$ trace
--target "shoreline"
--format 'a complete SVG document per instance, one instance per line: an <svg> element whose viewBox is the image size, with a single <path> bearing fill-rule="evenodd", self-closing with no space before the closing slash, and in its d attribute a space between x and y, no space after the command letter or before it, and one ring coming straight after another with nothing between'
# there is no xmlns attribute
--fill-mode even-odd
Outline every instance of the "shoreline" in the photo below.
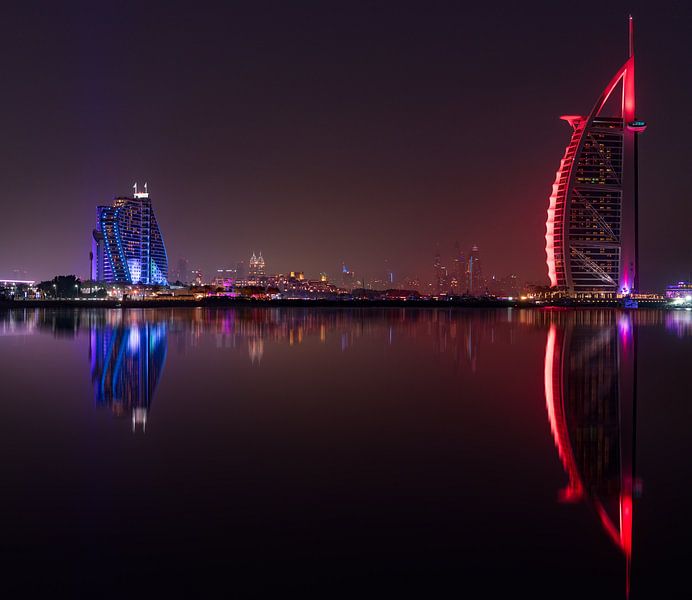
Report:
<svg viewBox="0 0 692 600"><path fill-rule="evenodd" d="M462 308L625 308L623 302L616 300L588 301L562 301L537 303L492 299L428 300L333 300L319 299L315 300L301 299L262 300L240 298L210 297L197 300L177 300L167 299L133 300L60 299L52 300L0 300L0 309L55 308L110 309L116 308L131 309L170 308L304 308L427 308L439 309ZM637 308L675 309L667 302L654 301L640 302Z"/></svg>

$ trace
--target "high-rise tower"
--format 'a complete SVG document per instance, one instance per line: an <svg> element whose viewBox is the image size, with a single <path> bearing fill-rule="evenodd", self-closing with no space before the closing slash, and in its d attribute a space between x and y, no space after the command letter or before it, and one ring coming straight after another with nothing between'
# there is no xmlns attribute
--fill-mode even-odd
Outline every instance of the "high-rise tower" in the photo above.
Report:
<svg viewBox="0 0 692 600"><path fill-rule="evenodd" d="M353 270L349 269L345 263L342 263L342 282L341 280L342 287L349 291L353 289L355 285L355 274Z"/></svg>
<svg viewBox="0 0 692 600"><path fill-rule="evenodd" d="M249 262L248 276L253 277L261 276L265 275L265 261L263 257L261 251L257 257L253 251L253 253Z"/></svg>
<svg viewBox="0 0 692 600"><path fill-rule="evenodd" d="M617 294L629 294L638 289L637 156L637 136L647 125L635 117L635 68L632 17L629 21L629 57L604 89L588 116L568 115L560 117L571 125L573 132L556 176L549 202L546 230L546 256L551 287L572 296L590 296L611 297ZM621 88L621 99L617 103L608 102L616 88Z"/></svg>
<svg viewBox="0 0 692 600"><path fill-rule="evenodd" d="M135 183L133 197L119 197L115 199L112 206L97 206L97 225L93 232L93 252L96 259L96 279L103 282L114 283L168 285L168 261L162 235L156 220L146 184L143 192L139 192Z"/></svg>
<svg viewBox="0 0 692 600"><path fill-rule="evenodd" d="M439 246L434 257L433 264L434 277L435 293L442 293L444 284L443 279L443 269L441 261Z"/></svg>
<svg viewBox="0 0 692 600"><path fill-rule="evenodd" d="M454 246L455 255L453 261L454 265L453 272L453 292L459 294L467 291L466 273L467 267L464 255L460 248L459 242L457 241Z"/></svg>
<svg viewBox="0 0 692 600"><path fill-rule="evenodd" d="M482 273L480 254L478 246L474 244L469 253L467 272L467 283L468 291L473 295L481 295L485 292L486 285Z"/></svg>

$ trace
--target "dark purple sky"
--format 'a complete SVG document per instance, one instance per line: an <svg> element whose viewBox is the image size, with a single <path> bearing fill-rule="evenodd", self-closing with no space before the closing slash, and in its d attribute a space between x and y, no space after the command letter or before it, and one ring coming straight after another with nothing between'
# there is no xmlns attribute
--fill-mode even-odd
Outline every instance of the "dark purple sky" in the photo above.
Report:
<svg viewBox="0 0 692 600"><path fill-rule="evenodd" d="M638 115L650 124L640 143L641 264L643 288L657 288L692 271L692 169L690 165L692 86L692 9L687 2L487 2L475 6L460 2L296 2L18 3L4 8L0 27L3 82L0 161L3 191L0 278L20 267L36 280L60 273L86 274L96 205L131 191L132 182L148 182L173 269L180 255L207 272L245 260L253 250L263 252L269 271L337 272L342 260L373 277L388 260L398 274L415 273L428 277L437 242L447 262L456 239L466 251L473 242L480 246L486 273L518 272L522 279L547 281L544 259L544 221L551 184L571 131L559 115L588 112L608 80L626 58L626 16L632 11L636 21Z"/></svg>

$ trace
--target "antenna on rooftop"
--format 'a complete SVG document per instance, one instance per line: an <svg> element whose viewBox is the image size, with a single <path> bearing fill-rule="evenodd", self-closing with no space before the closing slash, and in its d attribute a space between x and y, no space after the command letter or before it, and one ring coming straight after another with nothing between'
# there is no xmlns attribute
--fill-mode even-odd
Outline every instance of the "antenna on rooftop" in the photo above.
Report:
<svg viewBox="0 0 692 600"><path fill-rule="evenodd" d="M629 15L629 22L628 20L629 28L629 51L628 58L631 58L634 54L634 38L633 19L632 15Z"/></svg>

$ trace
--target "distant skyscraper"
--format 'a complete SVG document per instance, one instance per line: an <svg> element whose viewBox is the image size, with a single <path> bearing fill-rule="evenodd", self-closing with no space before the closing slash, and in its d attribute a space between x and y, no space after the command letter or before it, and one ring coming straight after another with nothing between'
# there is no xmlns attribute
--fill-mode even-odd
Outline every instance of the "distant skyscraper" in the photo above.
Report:
<svg viewBox="0 0 692 600"><path fill-rule="evenodd" d="M455 294L467 292L466 285L466 273L467 267L464 255L460 248L459 242L456 242L454 247L455 251L453 273L453 283L452 287Z"/></svg>
<svg viewBox="0 0 692 600"><path fill-rule="evenodd" d="M546 256L551 287L571 295L603 295L627 294L638 288L637 271L638 254L637 227L638 194L637 189L637 138L646 127L645 122L635 119L635 70L632 21L630 16L629 57L608 84L587 116L569 115L561 117L571 125L573 132L556 176L549 202L546 230ZM608 100L619 85L622 90L621 99L614 107Z"/></svg>
<svg viewBox="0 0 692 600"><path fill-rule="evenodd" d="M434 273L434 291L438 294L445 294L449 292L449 282L448 271L446 267L442 265L439 249L439 247L434 257L433 265Z"/></svg>
<svg viewBox="0 0 692 600"><path fill-rule="evenodd" d="M157 223L145 183L144 192L138 192L136 183L133 197L117 197L112 206L97 206L97 225L93 232L93 252L96 264L95 274L96 280L109 283L150 284L168 285L168 261L162 235Z"/></svg>
<svg viewBox="0 0 692 600"><path fill-rule="evenodd" d="M342 263L342 285L345 289L352 290L355 284L355 275L354 271L350 270L347 265Z"/></svg>
<svg viewBox="0 0 692 600"><path fill-rule="evenodd" d="M486 290L485 281L483 277L479 250L478 246L474 245L469 254L467 270L467 284L468 290L471 294L478 295L483 294Z"/></svg>
<svg viewBox="0 0 692 600"><path fill-rule="evenodd" d="M248 277L254 277L261 276L265 275L265 261L263 257L261 251L257 257L253 251L253 253L249 262Z"/></svg>
<svg viewBox="0 0 692 600"><path fill-rule="evenodd" d="M186 284L190 282L190 272L189 265L188 261L184 258L180 258L177 263L176 280Z"/></svg>
<svg viewBox="0 0 692 600"><path fill-rule="evenodd" d="M385 259L385 270L383 280L385 287L394 287L396 278L395 273L390 263L389 259Z"/></svg>

